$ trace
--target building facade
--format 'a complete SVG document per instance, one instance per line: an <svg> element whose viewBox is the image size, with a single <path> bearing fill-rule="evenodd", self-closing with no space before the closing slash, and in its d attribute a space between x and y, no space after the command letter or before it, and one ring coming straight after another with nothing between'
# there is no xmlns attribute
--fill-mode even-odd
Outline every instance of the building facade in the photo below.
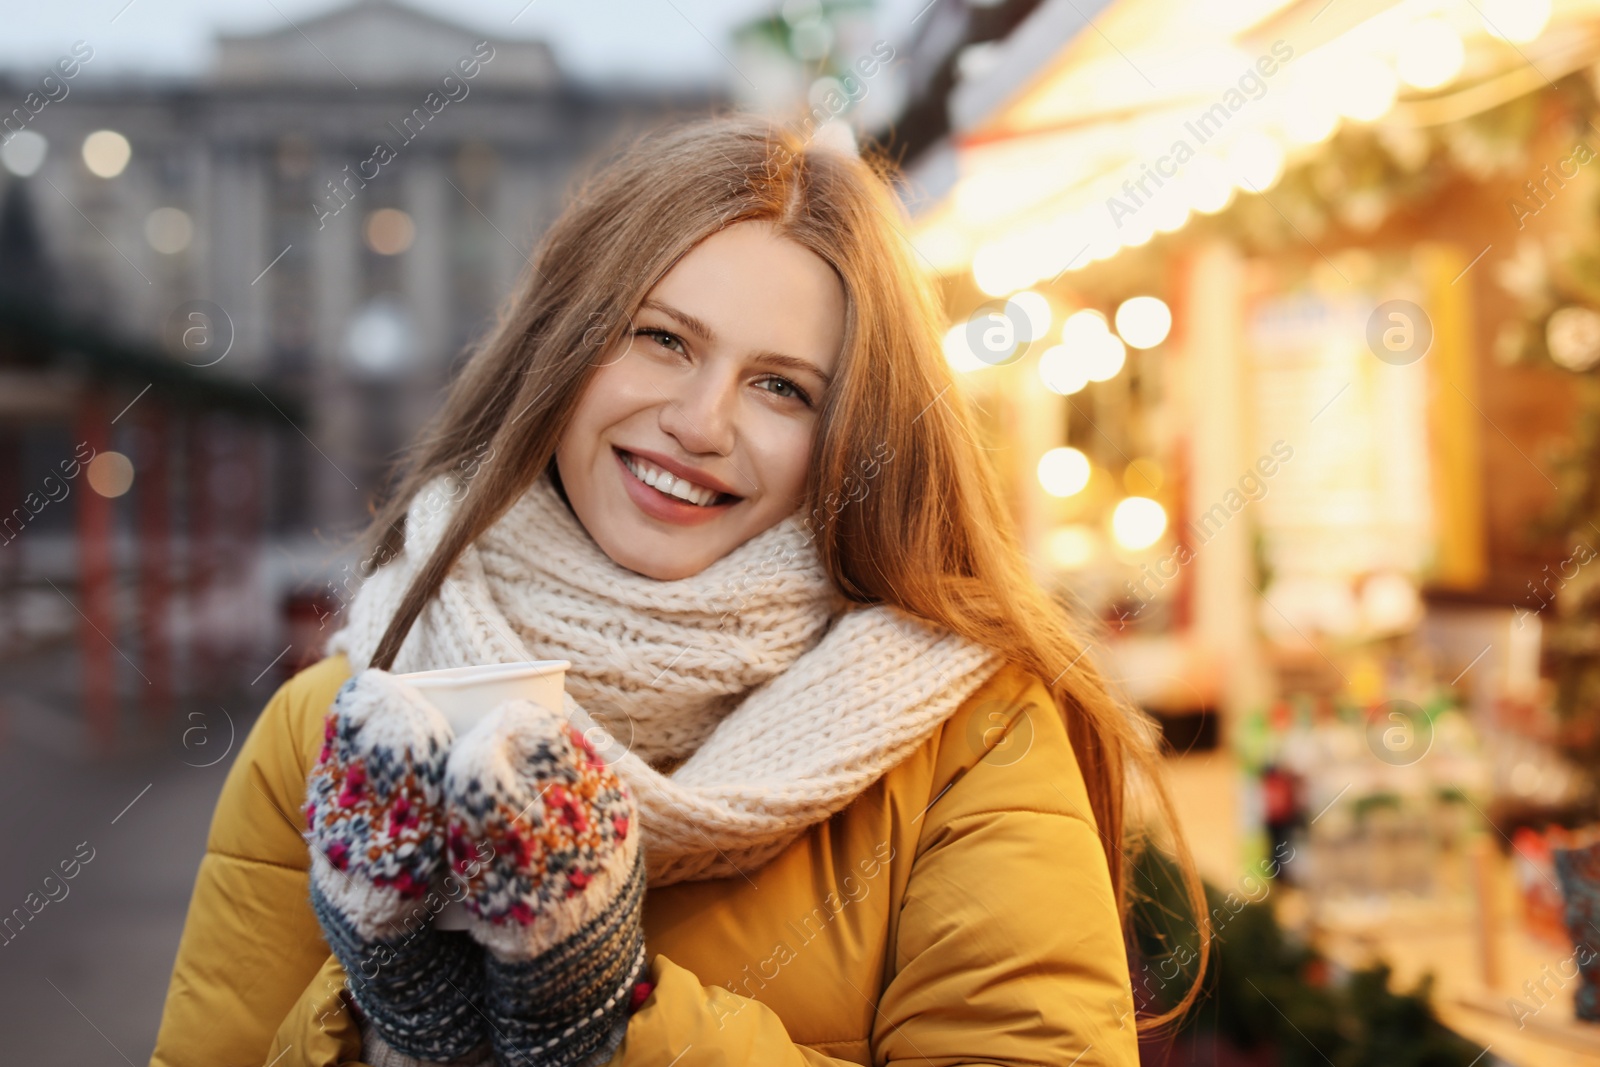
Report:
<svg viewBox="0 0 1600 1067"><path fill-rule="evenodd" d="M717 102L710 94L605 90L567 80L544 43L497 39L385 0L364 0L317 18L258 35L219 37L208 77L180 83L95 77L91 44L78 44L41 93L38 72L17 72L0 86L1 117L0 182L25 182L63 313L120 335L159 342L172 357L211 374L260 383L304 400L309 416L306 441L291 433L271 458L270 529L281 536L314 530L329 544L359 527L386 466L432 409L456 361L515 284L581 162L636 130L705 112Z"/></svg>

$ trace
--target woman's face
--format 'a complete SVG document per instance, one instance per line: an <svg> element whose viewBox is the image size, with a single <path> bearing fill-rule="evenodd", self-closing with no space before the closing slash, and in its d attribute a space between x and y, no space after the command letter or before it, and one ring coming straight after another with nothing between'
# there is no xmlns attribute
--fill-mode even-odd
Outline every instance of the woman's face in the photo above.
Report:
<svg viewBox="0 0 1600 1067"><path fill-rule="evenodd" d="M820 257L761 222L745 222L717 232L693 248L649 291L620 346L608 354L581 398L555 454L561 481L576 516L603 551L621 566L661 581L689 577L783 519L800 507L820 409L844 339L846 298L837 275Z"/></svg>

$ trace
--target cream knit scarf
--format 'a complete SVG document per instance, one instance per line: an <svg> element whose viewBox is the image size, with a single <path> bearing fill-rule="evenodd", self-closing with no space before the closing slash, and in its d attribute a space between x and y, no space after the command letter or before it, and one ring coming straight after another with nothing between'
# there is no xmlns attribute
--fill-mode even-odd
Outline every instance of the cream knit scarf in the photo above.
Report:
<svg viewBox="0 0 1600 1067"><path fill-rule="evenodd" d="M752 873L812 825L836 813L911 752L1002 665L991 651L886 605L852 608L830 580L798 515L790 516L690 578L662 582L628 570L604 555L544 475L463 554L409 633L391 669L394 673L533 659L570 659L565 710L628 785L639 803L651 886ZM442 535L465 485L452 473L419 491L408 510L404 551L363 584L327 652L345 652L354 672L366 667L414 572Z"/></svg>

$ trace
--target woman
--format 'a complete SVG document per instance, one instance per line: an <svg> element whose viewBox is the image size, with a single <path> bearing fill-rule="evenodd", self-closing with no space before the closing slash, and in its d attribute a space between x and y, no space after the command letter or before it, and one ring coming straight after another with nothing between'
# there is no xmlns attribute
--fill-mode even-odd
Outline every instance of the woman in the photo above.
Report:
<svg viewBox="0 0 1600 1067"><path fill-rule="evenodd" d="M941 353L936 311L903 239L886 185L864 164L752 120L717 120L652 137L604 169L553 226L521 286L408 457L397 491L371 524L372 573L349 603L326 660L287 683L252 730L220 797L158 1037L155 1064L542 1063L1137 1063L1136 1031L1124 938L1124 783L1139 781L1164 809L1158 752L1144 721L1115 701L1058 609L1036 585ZM459 739L399 673L532 658L570 659L566 708L502 704ZM434 926L441 874L471 914L465 933Z"/></svg>

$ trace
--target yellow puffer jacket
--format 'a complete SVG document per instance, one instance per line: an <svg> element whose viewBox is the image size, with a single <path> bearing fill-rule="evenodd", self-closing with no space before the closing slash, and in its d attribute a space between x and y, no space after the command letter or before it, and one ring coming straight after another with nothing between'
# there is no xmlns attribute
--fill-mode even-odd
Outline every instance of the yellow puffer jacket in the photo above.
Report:
<svg viewBox="0 0 1600 1067"><path fill-rule="evenodd" d="M1081 776L1059 715L1039 679L1008 666L968 700L928 741L834 817L812 828L766 866L747 875L654 888L647 893L644 918L654 992L632 1019L613 1063L619 1067L836 1064L1136 1065L1138 1061L1127 963L1108 875ZM325 943L309 903L307 848L300 834L306 778L321 745L323 717L350 670L341 656L301 672L277 692L249 733L220 795L182 936L152 1062L155 1067L326 1067L361 1064L360 1029L342 994L345 974Z"/></svg>

